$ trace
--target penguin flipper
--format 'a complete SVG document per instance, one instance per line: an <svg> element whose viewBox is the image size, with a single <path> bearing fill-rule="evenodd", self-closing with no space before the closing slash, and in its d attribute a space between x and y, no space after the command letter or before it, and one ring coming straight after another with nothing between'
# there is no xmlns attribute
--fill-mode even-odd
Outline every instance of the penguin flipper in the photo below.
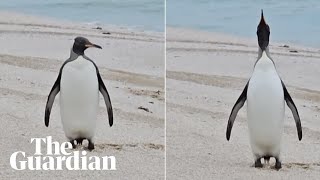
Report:
<svg viewBox="0 0 320 180"><path fill-rule="evenodd" d="M97 69L97 74L99 85L99 90L103 96L104 98L108 113L109 122L110 128L113 124L113 113L112 106L109 94L103 81L98 70Z"/></svg>
<svg viewBox="0 0 320 180"><path fill-rule="evenodd" d="M59 93L60 89L61 72L61 69L60 72L50 92L47 100L45 111L45 124L48 128L49 124L49 120L52 107L54 102L55 96Z"/></svg>
<svg viewBox="0 0 320 180"><path fill-rule="evenodd" d="M83 57L91 62L92 62L96 69L97 79L98 77L99 89L100 93L103 95L107 109L108 112L109 124L111 128L113 124L113 113L111 101L109 94L103 81L99 72L99 70L97 66L94 62L93 60L92 60L88 57L84 55L83 56Z"/></svg>
<svg viewBox="0 0 320 180"><path fill-rule="evenodd" d="M233 124L237 115L238 111L242 108L244 104L247 99L247 92L249 81L248 81L245 87L240 96L233 107L231 113L229 117L227 128L226 135L227 140L229 141Z"/></svg>
<svg viewBox="0 0 320 180"><path fill-rule="evenodd" d="M281 80L284 93L284 98L288 106L292 112L296 125L299 141L301 141L302 137L302 130L301 123L298 111L290 95L285 86L285 85L282 80Z"/></svg>

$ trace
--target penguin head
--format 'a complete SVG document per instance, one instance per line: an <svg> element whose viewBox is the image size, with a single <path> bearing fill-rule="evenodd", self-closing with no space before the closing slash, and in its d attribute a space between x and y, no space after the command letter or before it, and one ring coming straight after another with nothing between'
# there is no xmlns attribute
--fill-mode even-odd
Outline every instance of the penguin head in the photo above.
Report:
<svg viewBox="0 0 320 180"><path fill-rule="evenodd" d="M79 55L84 55L84 51L88 48L93 47L97 48L102 49L102 47L98 45L91 43L87 38L81 37L76 37L74 41L74 43L72 49L73 52Z"/></svg>
<svg viewBox="0 0 320 180"><path fill-rule="evenodd" d="M267 46L268 48L269 42L270 30L269 26L265 21L263 13L263 10L261 10L261 19L259 24L257 28L257 34L259 47L260 47L262 51L266 50Z"/></svg>

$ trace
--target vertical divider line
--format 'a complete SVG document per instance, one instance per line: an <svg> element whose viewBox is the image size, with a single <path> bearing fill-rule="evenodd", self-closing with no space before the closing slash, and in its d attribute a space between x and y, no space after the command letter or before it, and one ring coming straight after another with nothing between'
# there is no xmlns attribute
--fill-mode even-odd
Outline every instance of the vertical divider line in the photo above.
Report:
<svg viewBox="0 0 320 180"><path fill-rule="evenodd" d="M167 168L167 139L166 132L167 134L166 128L167 130L167 118L166 114L167 110L166 107L167 97L166 80L166 64L167 66L166 59L166 45L167 33L166 28L167 23L166 22L167 18L166 13L167 2L168 1L164 0L164 98L165 96L164 105L164 124L164 141L165 139L164 145L165 143L164 150L164 159L165 157L164 161L165 179L167 179L166 176L167 170L166 166Z"/></svg>

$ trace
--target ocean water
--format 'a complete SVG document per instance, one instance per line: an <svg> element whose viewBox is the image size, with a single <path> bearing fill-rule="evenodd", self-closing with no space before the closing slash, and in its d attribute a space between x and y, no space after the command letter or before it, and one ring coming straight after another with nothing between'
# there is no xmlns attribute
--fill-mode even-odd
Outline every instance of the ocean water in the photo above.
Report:
<svg viewBox="0 0 320 180"><path fill-rule="evenodd" d="M184 27L210 31L227 33L240 36L256 38L256 27L260 18L260 12L263 8L265 17L271 29L271 41L297 44L315 47L320 47L320 0L260 0L262 1L249 0L167 0L166 13L167 11L167 25L175 27ZM86 23L109 24L153 31L164 31L164 0L2 0L0 3L0 10L19 12L35 15L46 16L54 18Z"/></svg>
<svg viewBox="0 0 320 180"><path fill-rule="evenodd" d="M246 37L256 37L256 28L260 18L261 9L265 10L264 11L265 18L271 29L271 41L290 43L320 48L320 1L318 0L264 0L259 1L253 0L171 0L167 0L167 25L175 27L183 27L199 29L207 31L221 32Z"/></svg>
<svg viewBox="0 0 320 180"><path fill-rule="evenodd" d="M108 24L128 27L161 32L164 31L164 0L0 0L0 10L3 10L30 14L33 15L38 15L79 22L89 23Z"/></svg>

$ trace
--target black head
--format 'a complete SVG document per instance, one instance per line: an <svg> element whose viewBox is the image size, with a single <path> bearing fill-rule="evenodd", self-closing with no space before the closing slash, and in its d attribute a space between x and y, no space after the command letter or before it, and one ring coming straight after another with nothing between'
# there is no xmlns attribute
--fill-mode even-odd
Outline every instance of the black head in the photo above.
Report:
<svg viewBox="0 0 320 180"><path fill-rule="evenodd" d="M97 48L102 49L102 47L98 45L91 43L87 38L81 37L76 37L74 42L72 50L73 50L73 52L79 55L84 55L84 51L88 48L90 47L94 47Z"/></svg>
<svg viewBox="0 0 320 180"><path fill-rule="evenodd" d="M270 29L268 24L265 21L263 14L263 10L261 10L261 19L259 24L257 28L258 43L260 48L264 51L268 46L269 44Z"/></svg>

